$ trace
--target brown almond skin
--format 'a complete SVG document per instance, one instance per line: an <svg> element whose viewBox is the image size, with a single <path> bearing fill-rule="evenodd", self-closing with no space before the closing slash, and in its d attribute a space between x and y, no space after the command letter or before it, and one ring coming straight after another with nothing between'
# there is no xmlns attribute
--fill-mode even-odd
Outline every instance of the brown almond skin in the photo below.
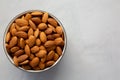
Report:
<svg viewBox="0 0 120 80"><path fill-rule="evenodd" d="M47 41L47 37L45 33L43 32L40 33L40 38L41 42L45 43Z"/></svg>
<svg viewBox="0 0 120 80"><path fill-rule="evenodd" d="M35 56L32 54L30 54L29 59L32 60Z"/></svg>
<svg viewBox="0 0 120 80"><path fill-rule="evenodd" d="M34 32L32 28L31 27L28 31L28 36L33 35Z"/></svg>
<svg viewBox="0 0 120 80"><path fill-rule="evenodd" d="M46 34L51 34L52 33L52 29L51 28L47 28L45 31Z"/></svg>
<svg viewBox="0 0 120 80"><path fill-rule="evenodd" d="M13 53L14 53L20 49L19 47L15 46L16 47L13 47L9 50Z"/></svg>
<svg viewBox="0 0 120 80"><path fill-rule="evenodd" d="M37 46L35 46L31 48L31 52L34 53L35 53L39 51L39 47Z"/></svg>
<svg viewBox="0 0 120 80"><path fill-rule="evenodd" d="M59 55L56 53L55 52L53 59L55 61L57 61L59 59Z"/></svg>
<svg viewBox="0 0 120 80"><path fill-rule="evenodd" d="M18 67L18 61L16 56L13 57L13 61L16 67L17 65Z"/></svg>
<svg viewBox="0 0 120 80"><path fill-rule="evenodd" d="M21 19L25 19L24 14L21 18Z"/></svg>
<svg viewBox="0 0 120 80"><path fill-rule="evenodd" d="M30 20L29 19L29 23L32 29L35 30L36 30L36 25Z"/></svg>
<svg viewBox="0 0 120 80"><path fill-rule="evenodd" d="M31 55L30 52L30 47L27 45L25 45L25 49L24 49L26 54L29 56Z"/></svg>
<svg viewBox="0 0 120 80"><path fill-rule="evenodd" d="M19 27L16 23L14 24L17 31L19 31L20 25Z"/></svg>
<svg viewBox="0 0 120 80"><path fill-rule="evenodd" d="M46 60L47 56L45 54L45 56L41 58L41 62L44 63Z"/></svg>
<svg viewBox="0 0 120 80"><path fill-rule="evenodd" d="M38 25L39 24L41 23L41 19L38 17L34 17L30 19L34 22L34 23Z"/></svg>
<svg viewBox="0 0 120 80"><path fill-rule="evenodd" d="M31 66L27 65L22 65L22 68L26 70L31 70Z"/></svg>
<svg viewBox="0 0 120 80"><path fill-rule="evenodd" d="M50 40L54 40L54 36L52 35L47 35L47 39Z"/></svg>
<svg viewBox="0 0 120 80"><path fill-rule="evenodd" d="M29 60L26 60L24 61L18 64L23 65L24 65L29 63Z"/></svg>
<svg viewBox="0 0 120 80"><path fill-rule="evenodd" d="M33 47L35 43L36 39L35 36L30 35L28 41L28 43L29 47Z"/></svg>
<svg viewBox="0 0 120 80"><path fill-rule="evenodd" d="M55 42L51 40L47 41L46 41L44 45L46 48L50 47L55 46Z"/></svg>
<svg viewBox="0 0 120 80"><path fill-rule="evenodd" d="M46 50L46 49L42 44L40 47L40 50Z"/></svg>
<svg viewBox="0 0 120 80"><path fill-rule="evenodd" d="M25 26L21 27L17 30L22 31L28 31L29 29L29 27L28 26Z"/></svg>
<svg viewBox="0 0 120 80"><path fill-rule="evenodd" d="M16 36L12 37L12 38L9 43L9 48L10 48L16 45L17 44L17 40L18 40Z"/></svg>
<svg viewBox="0 0 120 80"><path fill-rule="evenodd" d="M13 28L11 31L12 36L15 36L16 31L17 32L16 28Z"/></svg>
<svg viewBox="0 0 120 80"><path fill-rule="evenodd" d="M27 33L23 31L19 31L14 34L17 36L17 37L27 39L28 37Z"/></svg>
<svg viewBox="0 0 120 80"><path fill-rule="evenodd" d="M61 35L63 32L62 27L61 26L57 26L56 28L56 32Z"/></svg>
<svg viewBox="0 0 120 80"><path fill-rule="evenodd" d="M54 46L50 47L46 48L46 49L48 52L52 50L55 50L56 46Z"/></svg>
<svg viewBox="0 0 120 80"><path fill-rule="evenodd" d="M28 21L24 19L16 19L15 22L16 22L18 26L27 26L28 25Z"/></svg>
<svg viewBox="0 0 120 80"><path fill-rule="evenodd" d="M36 46L40 46L41 44L41 43L40 39L36 39Z"/></svg>
<svg viewBox="0 0 120 80"><path fill-rule="evenodd" d="M37 38L38 37L40 32L39 33L39 29L36 29L34 32L34 36Z"/></svg>
<svg viewBox="0 0 120 80"><path fill-rule="evenodd" d="M29 18L30 20L32 16L30 15L32 14L27 13L25 16L25 18L28 22L29 20Z"/></svg>
<svg viewBox="0 0 120 80"><path fill-rule="evenodd" d="M49 52L47 56L47 60L49 60L53 59L55 52L53 50Z"/></svg>
<svg viewBox="0 0 120 80"><path fill-rule="evenodd" d="M37 54L36 52L36 56L41 58L45 56L47 53L47 51L45 50L40 50Z"/></svg>
<svg viewBox="0 0 120 80"><path fill-rule="evenodd" d="M39 65L39 66L42 71L45 67L45 63L40 62Z"/></svg>
<svg viewBox="0 0 120 80"><path fill-rule="evenodd" d="M5 42L9 42L11 38L11 35L9 31L6 35Z"/></svg>
<svg viewBox="0 0 120 80"><path fill-rule="evenodd" d="M60 34L53 34L54 39L55 38L59 38L60 36Z"/></svg>
<svg viewBox="0 0 120 80"><path fill-rule="evenodd" d="M33 67L37 66L39 63L39 59L40 58L36 57L35 58L34 57L30 63L30 66Z"/></svg>
<svg viewBox="0 0 120 80"><path fill-rule="evenodd" d="M57 46L56 49L57 54L60 56L62 55L62 51L61 47Z"/></svg>
<svg viewBox="0 0 120 80"><path fill-rule="evenodd" d="M43 13L39 11L35 11L30 14L33 16L39 16L43 14Z"/></svg>
<svg viewBox="0 0 120 80"><path fill-rule="evenodd" d="M25 40L22 38L20 38L20 43L19 44L22 49L25 47Z"/></svg>
<svg viewBox="0 0 120 80"><path fill-rule="evenodd" d="M55 62L56 61L49 61L47 62L46 63L46 67L48 67L52 66Z"/></svg>
<svg viewBox="0 0 120 80"><path fill-rule="evenodd" d="M26 60L28 57L28 55L26 54L24 54L22 55L17 58L18 62L22 62Z"/></svg>
<svg viewBox="0 0 120 80"><path fill-rule="evenodd" d="M15 24L17 23L12 23L12 25L10 27L10 32L16 27Z"/></svg>
<svg viewBox="0 0 120 80"><path fill-rule="evenodd" d="M58 27L57 22L56 20L52 18L48 18L48 23L49 23L54 26L56 27L57 25Z"/></svg>
<svg viewBox="0 0 120 80"><path fill-rule="evenodd" d="M48 26L44 23L40 23L38 26L39 29L41 30L45 30L47 27Z"/></svg>
<svg viewBox="0 0 120 80"><path fill-rule="evenodd" d="M63 45L64 43L63 39L60 37L58 38L57 38L54 40L56 45Z"/></svg>
<svg viewBox="0 0 120 80"><path fill-rule="evenodd" d="M46 11L43 15L42 20L43 23L46 23L48 18L48 13Z"/></svg>
<svg viewBox="0 0 120 80"><path fill-rule="evenodd" d="M19 56L23 54L24 54L24 50L19 50L15 52L14 55L18 57Z"/></svg>
<svg viewBox="0 0 120 80"><path fill-rule="evenodd" d="M53 32L57 32L56 31L55 27L49 24L48 23L48 27L52 29Z"/></svg>

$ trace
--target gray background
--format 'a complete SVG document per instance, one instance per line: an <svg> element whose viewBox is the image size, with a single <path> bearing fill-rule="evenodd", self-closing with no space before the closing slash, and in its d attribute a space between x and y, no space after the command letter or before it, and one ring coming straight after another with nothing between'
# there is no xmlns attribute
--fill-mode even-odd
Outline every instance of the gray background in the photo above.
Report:
<svg viewBox="0 0 120 80"><path fill-rule="evenodd" d="M0 50L0 80L120 80L120 0L0 0L0 45L1 43ZM57 17L61 21L65 28L67 35L68 40L66 41L68 42L67 49L63 58L59 64L50 70L47 71L42 73L30 73L24 72L14 67L8 60L4 52L3 47L3 40L4 32L6 28L7 25L14 16L24 11L28 10L32 10L33 9L38 9L47 11L51 13Z"/></svg>

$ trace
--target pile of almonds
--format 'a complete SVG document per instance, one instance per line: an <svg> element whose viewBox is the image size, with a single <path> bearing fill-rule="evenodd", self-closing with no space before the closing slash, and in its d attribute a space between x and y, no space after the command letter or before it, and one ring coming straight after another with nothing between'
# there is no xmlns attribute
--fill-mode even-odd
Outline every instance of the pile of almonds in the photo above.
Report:
<svg viewBox="0 0 120 80"><path fill-rule="evenodd" d="M10 26L5 38L6 49L8 53L12 58L14 62L14 63L17 67L21 67L27 70L42 70L53 65L59 58L62 54L62 51L64 47L64 35L62 27L54 18L50 16L47 12L33 11L34 12L29 12L24 14L16 19L14 21Z"/></svg>

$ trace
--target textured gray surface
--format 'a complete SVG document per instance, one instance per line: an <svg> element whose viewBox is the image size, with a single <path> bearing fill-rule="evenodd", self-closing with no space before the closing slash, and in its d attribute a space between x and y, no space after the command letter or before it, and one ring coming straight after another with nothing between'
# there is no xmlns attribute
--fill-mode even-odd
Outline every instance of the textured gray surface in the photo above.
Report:
<svg viewBox="0 0 120 80"><path fill-rule="evenodd" d="M0 31L0 45L1 43L0 50L0 80L120 80L120 0L1 0L0 5ZM38 9L47 11L51 13L57 17L63 24L65 28L67 33L68 43L66 52L63 58L59 64L55 67L48 71L41 73L27 73L15 68L8 60L5 54L4 55L3 44L3 36L5 29L7 25L14 16L22 12L27 10L31 10L32 9Z"/></svg>

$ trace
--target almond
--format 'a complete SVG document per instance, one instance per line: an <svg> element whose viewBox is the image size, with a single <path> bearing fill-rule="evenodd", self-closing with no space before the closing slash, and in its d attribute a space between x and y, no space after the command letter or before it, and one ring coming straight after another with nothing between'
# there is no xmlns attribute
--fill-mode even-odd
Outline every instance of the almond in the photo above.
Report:
<svg viewBox="0 0 120 80"><path fill-rule="evenodd" d="M26 60L24 61L18 64L23 65L24 65L29 63L29 60Z"/></svg>
<svg viewBox="0 0 120 80"><path fill-rule="evenodd" d="M28 25L28 21L24 19L16 19L15 22L16 22L18 26L27 26Z"/></svg>
<svg viewBox="0 0 120 80"><path fill-rule="evenodd" d="M13 57L13 61L16 67L17 65L18 67L18 61L16 56Z"/></svg>
<svg viewBox="0 0 120 80"><path fill-rule="evenodd" d="M27 39L28 36L26 32L22 31L19 31L14 34L17 36L17 37Z"/></svg>
<svg viewBox="0 0 120 80"><path fill-rule="evenodd" d="M63 31L61 26L57 26L56 28L56 32L61 35Z"/></svg>
<svg viewBox="0 0 120 80"><path fill-rule="evenodd" d="M46 63L46 67L48 67L52 66L55 62L56 61L49 61L47 62Z"/></svg>
<svg viewBox="0 0 120 80"><path fill-rule="evenodd" d="M50 47L49 47L46 49L48 52L55 49L56 47L57 46L52 46Z"/></svg>
<svg viewBox="0 0 120 80"><path fill-rule="evenodd" d="M22 55L17 58L18 62L22 62L25 61L28 57L28 55L24 54Z"/></svg>
<svg viewBox="0 0 120 80"><path fill-rule="evenodd" d="M25 18L28 22L29 20L29 18L30 20L32 16L30 15L32 14L27 13L25 16Z"/></svg>
<svg viewBox="0 0 120 80"><path fill-rule="evenodd" d="M44 63L46 60L47 56L45 54L44 57L41 58L41 62Z"/></svg>
<svg viewBox="0 0 120 80"><path fill-rule="evenodd" d="M47 56L47 60L49 60L53 59L55 52L53 50L49 52Z"/></svg>
<svg viewBox="0 0 120 80"><path fill-rule="evenodd" d="M30 47L27 45L25 45L25 49L24 49L26 54L29 56L30 56Z"/></svg>
<svg viewBox="0 0 120 80"><path fill-rule="evenodd" d="M60 37L60 34L53 34L53 37L56 38Z"/></svg>
<svg viewBox="0 0 120 80"><path fill-rule="evenodd" d="M48 27L52 29L53 32L57 32L56 31L55 27L49 24L48 23Z"/></svg>
<svg viewBox="0 0 120 80"><path fill-rule="evenodd" d="M15 35L17 31L14 27L11 31L12 36L16 36Z"/></svg>
<svg viewBox="0 0 120 80"><path fill-rule="evenodd" d="M59 59L59 55L56 53L55 53L53 58L55 62L56 61Z"/></svg>
<svg viewBox="0 0 120 80"><path fill-rule="evenodd" d="M22 68L26 70L30 70L32 68L28 65L22 65Z"/></svg>
<svg viewBox="0 0 120 80"><path fill-rule="evenodd" d="M39 51L39 47L37 46L35 46L31 48L31 52L34 53L35 53Z"/></svg>
<svg viewBox="0 0 120 80"><path fill-rule="evenodd" d="M56 20L52 18L48 18L48 23L49 23L54 26L56 27L57 25L57 21Z"/></svg>
<svg viewBox="0 0 120 80"><path fill-rule="evenodd" d="M33 67L34 70L40 70L40 67L38 66Z"/></svg>
<svg viewBox="0 0 120 80"><path fill-rule="evenodd" d="M28 38L28 43L29 47L33 47L35 43L36 39L35 36L30 35L29 40Z"/></svg>
<svg viewBox="0 0 120 80"><path fill-rule="evenodd" d="M30 14L33 16L39 16L43 14L43 13L39 11L35 11Z"/></svg>
<svg viewBox="0 0 120 80"><path fill-rule="evenodd" d="M19 47L15 46L16 47L13 47L9 50L13 53L14 53L20 49Z"/></svg>
<svg viewBox="0 0 120 80"><path fill-rule="evenodd" d="M40 39L36 39L36 46L40 46L41 44L41 43Z"/></svg>
<svg viewBox="0 0 120 80"><path fill-rule="evenodd" d="M16 45L17 44L17 40L18 40L16 36L12 37L12 38L9 43L9 46L10 48Z"/></svg>
<svg viewBox="0 0 120 80"><path fill-rule="evenodd" d="M15 22L15 27L18 32L20 27L21 26L18 26Z"/></svg>
<svg viewBox="0 0 120 80"><path fill-rule="evenodd" d="M46 48L50 47L55 46L55 42L51 40L47 41L46 41L44 45Z"/></svg>
<svg viewBox="0 0 120 80"><path fill-rule="evenodd" d="M24 54L24 50L19 50L15 52L14 55L18 57L19 56L23 54Z"/></svg>
<svg viewBox="0 0 120 80"><path fill-rule="evenodd" d="M30 27L34 30L36 30L36 26L30 19L29 21Z"/></svg>
<svg viewBox="0 0 120 80"><path fill-rule="evenodd" d="M48 35L47 38L49 40L54 40L54 36L52 35Z"/></svg>
<svg viewBox="0 0 120 80"><path fill-rule="evenodd" d="M45 56L47 53L47 51L45 50L40 50L37 54L36 52L36 56L41 58Z"/></svg>
<svg viewBox="0 0 120 80"><path fill-rule="evenodd" d="M14 22L13 24L12 22L12 25L10 27L10 33L12 30L13 29L16 27Z"/></svg>
<svg viewBox="0 0 120 80"><path fill-rule="evenodd" d="M41 62L39 64L40 69L43 70L45 68L45 64Z"/></svg>
<svg viewBox="0 0 120 80"><path fill-rule="evenodd" d="M41 23L41 19L38 17L34 17L30 19L34 22L34 23L38 25L39 24Z"/></svg>
<svg viewBox="0 0 120 80"><path fill-rule="evenodd" d="M40 38L41 42L45 43L47 40L46 34L43 32L40 33Z"/></svg>
<svg viewBox="0 0 120 80"><path fill-rule="evenodd" d="M33 35L33 29L31 27L28 31L28 36Z"/></svg>
<svg viewBox="0 0 120 80"><path fill-rule="evenodd" d="M58 46L57 45L56 50L57 53L60 57L62 54L62 49Z"/></svg>
<svg viewBox="0 0 120 80"><path fill-rule="evenodd" d="M38 26L39 29L41 30L45 30L47 27L48 26L44 23L40 23Z"/></svg>
<svg viewBox="0 0 120 80"><path fill-rule="evenodd" d="M39 34L39 29L36 29L34 33L34 36L37 38Z"/></svg>
<svg viewBox="0 0 120 80"><path fill-rule="evenodd" d="M9 31L6 35L5 41L8 42L10 41L11 35Z"/></svg>
<svg viewBox="0 0 120 80"><path fill-rule="evenodd" d="M23 38L20 38L20 43L19 43L21 48L24 48L25 46L25 42Z"/></svg>
<svg viewBox="0 0 120 80"><path fill-rule="evenodd" d="M63 39L60 37L58 38L57 38L54 40L56 45L63 45L64 43Z"/></svg>
<svg viewBox="0 0 120 80"><path fill-rule="evenodd" d="M28 31L29 27L28 26L24 26L22 27L21 27L17 30L22 31Z"/></svg>
<svg viewBox="0 0 120 80"><path fill-rule="evenodd" d="M43 23L46 23L48 18L48 13L46 11L43 15L42 20Z"/></svg>
<svg viewBox="0 0 120 80"><path fill-rule="evenodd" d="M32 60L35 56L32 54L31 53L29 59Z"/></svg>
<svg viewBox="0 0 120 80"><path fill-rule="evenodd" d="M40 50L46 50L46 49L42 44L40 47Z"/></svg>
<svg viewBox="0 0 120 80"><path fill-rule="evenodd" d="M37 66L39 63L39 59L40 58L36 57L35 58L34 57L30 63L30 66L33 67Z"/></svg>
<svg viewBox="0 0 120 80"><path fill-rule="evenodd" d="M51 28L47 28L45 31L46 34L51 34L52 33L52 29Z"/></svg>
<svg viewBox="0 0 120 80"><path fill-rule="evenodd" d="M25 19L24 15L23 17L22 15L21 19Z"/></svg>

